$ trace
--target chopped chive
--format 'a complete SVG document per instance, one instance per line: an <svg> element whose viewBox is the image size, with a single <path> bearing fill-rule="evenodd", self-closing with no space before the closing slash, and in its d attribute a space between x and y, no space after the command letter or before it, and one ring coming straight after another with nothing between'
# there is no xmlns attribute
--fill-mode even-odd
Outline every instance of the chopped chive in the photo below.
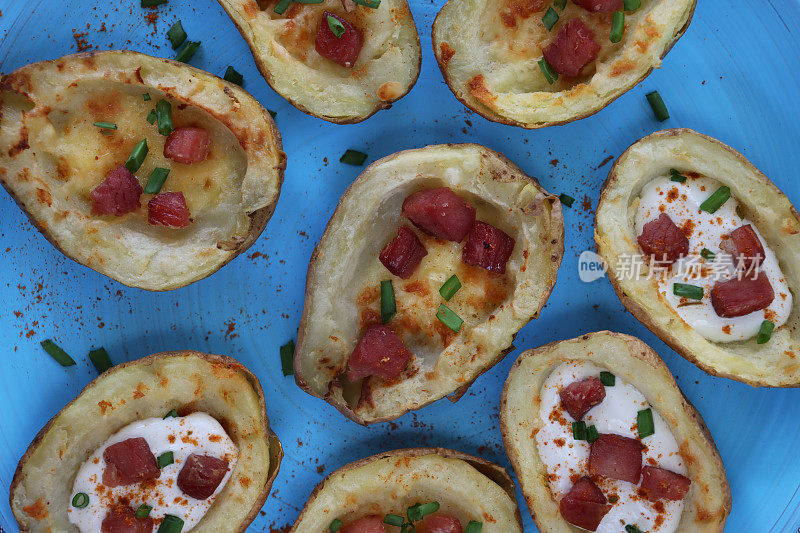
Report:
<svg viewBox="0 0 800 533"><path fill-rule="evenodd" d="M362 152L350 149L347 149L344 153L340 158L340 162L345 164L357 166L362 166L367 158L367 154Z"/></svg>
<svg viewBox="0 0 800 533"><path fill-rule="evenodd" d="M162 454L157 457L157 464L160 470L167 466L174 463L174 454L171 450Z"/></svg>
<svg viewBox="0 0 800 533"><path fill-rule="evenodd" d="M641 0L623 0L623 9L629 12L638 10L641 6Z"/></svg>
<svg viewBox="0 0 800 533"><path fill-rule="evenodd" d="M167 514L164 517L156 533L180 533L184 525L184 521L180 518L176 516Z"/></svg>
<svg viewBox="0 0 800 533"><path fill-rule="evenodd" d="M200 47L201 43L200 41L188 41L184 46L178 53L175 58L176 61L187 63L190 60Z"/></svg>
<svg viewBox="0 0 800 533"><path fill-rule="evenodd" d="M541 71L548 82L551 85L558 80L558 74L547 61L544 57L538 62Z"/></svg>
<svg viewBox="0 0 800 533"><path fill-rule="evenodd" d="M700 206L700 210L705 211L712 214L716 212L731 196L730 188L726 186L720 186L717 190L708 197Z"/></svg>
<svg viewBox="0 0 800 533"><path fill-rule="evenodd" d="M156 112L159 132L161 135L168 136L174 131L171 108L171 104L167 100L161 99L156 103Z"/></svg>
<svg viewBox="0 0 800 533"><path fill-rule="evenodd" d="M764 320L761 325L757 337L757 344L763 344L768 342L771 338L775 325L772 321Z"/></svg>
<svg viewBox="0 0 800 533"><path fill-rule="evenodd" d="M73 507L80 508L84 508L88 506L89 502L89 497L87 493L79 492L73 497L71 502Z"/></svg>
<svg viewBox="0 0 800 533"><path fill-rule="evenodd" d="M179 48L186 40L188 36L184 29L180 20L178 20L167 32L167 36L171 43L173 49Z"/></svg>
<svg viewBox="0 0 800 533"><path fill-rule="evenodd" d="M704 292L703 288L695 285L680 283L674 283L673 288L673 293L675 296L689 298L689 299L700 300L703 298Z"/></svg>
<svg viewBox="0 0 800 533"><path fill-rule="evenodd" d="M567 0L555 0L554 5L560 9L565 9L567 2Z"/></svg>
<svg viewBox="0 0 800 533"><path fill-rule="evenodd" d="M171 169L156 167L149 178L143 192L146 194L158 194L160 191Z"/></svg>
<svg viewBox="0 0 800 533"><path fill-rule="evenodd" d="M405 524L405 520L402 516L393 514L387 514L384 518L383 522L390 525L397 527L401 527Z"/></svg>
<svg viewBox="0 0 800 533"><path fill-rule="evenodd" d="M380 6L380 0L354 0L355 3L369 8L376 9Z"/></svg>
<svg viewBox="0 0 800 533"><path fill-rule="evenodd" d="M223 77L224 80L235 84L241 86L242 86L244 80L243 75L236 71L233 66L228 66L225 73Z"/></svg>
<svg viewBox="0 0 800 533"><path fill-rule="evenodd" d="M179 417L178 413L176 409L172 409L162 418L164 419L171 418L171 417L175 418Z"/></svg>
<svg viewBox="0 0 800 533"><path fill-rule="evenodd" d="M292 0L280 0L273 10L275 13L279 14L283 14L289 6L291 4Z"/></svg>
<svg viewBox="0 0 800 533"><path fill-rule="evenodd" d="M141 166L149 151L146 139L144 139L135 145L124 166L132 173L137 172Z"/></svg>
<svg viewBox="0 0 800 533"><path fill-rule="evenodd" d="M164 4L168 1L166 0L141 0L141 7L154 7L159 5Z"/></svg>
<svg viewBox="0 0 800 533"><path fill-rule="evenodd" d="M334 35L339 39L345 33L346 29L344 25L338 19L331 15L327 15L327 23L329 28Z"/></svg>
<svg viewBox="0 0 800 533"><path fill-rule="evenodd" d="M604 386L615 386L615 376L613 373L606 371L601 371L599 379Z"/></svg>
<svg viewBox="0 0 800 533"><path fill-rule="evenodd" d="M574 203L575 199L572 197L563 193L559 194L559 198L562 204L568 207L572 207Z"/></svg>
<svg viewBox="0 0 800 533"><path fill-rule="evenodd" d="M451 299L462 286L462 285L457 275L453 274L441 287L439 290L440 295L447 301Z"/></svg>
<svg viewBox="0 0 800 533"><path fill-rule="evenodd" d="M148 93L142 93L143 101L150 101L151 99L151 95Z"/></svg>
<svg viewBox="0 0 800 533"><path fill-rule="evenodd" d="M542 19L544 25L548 31L552 30L553 26L558 22L559 16L557 12L551 7L549 7Z"/></svg>
<svg viewBox="0 0 800 533"><path fill-rule="evenodd" d="M283 376L294 375L294 368L293 364L295 348L294 340L290 340L288 343L280 347L280 354Z"/></svg>
<svg viewBox="0 0 800 533"><path fill-rule="evenodd" d="M464 533L481 533L482 529L482 522L471 520L464 529Z"/></svg>
<svg viewBox="0 0 800 533"><path fill-rule="evenodd" d="M135 514L137 518L147 518L152 510L152 506L150 506L146 504L142 504L136 509Z"/></svg>
<svg viewBox="0 0 800 533"><path fill-rule="evenodd" d="M271 118L275 119L277 112L276 111L270 110L269 109L267 110L271 117Z"/></svg>
<svg viewBox="0 0 800 533"><path fill-rule="evenodd" d="M385 281L381 281L380 293L381 297L381 315L382 323L385 324L389 323L395 316L397 312L395 295L392 282L390 279Z"/></svg>
<svg viewBox="0 0 800 533"><path fill-rule="evenodd" d="M328 529L330 533L336 533L343 525L342 521L339 518L335 519L329 524Z"/></svg>
<svg viewBox="0 0 800 533"><path fill-rule="evenodd" d="M625 528L626 533L645 533L635 525L626 525Z"/></svg>
<svg viewBox="0 0 800 533"><path fill-rule="evenodd" d="M670 180L674 182L682 183L686 182L687 178L687 177L682 174L677 170L673 168L669 170L670 174Z"/></svg>
<svg viewBox="0 0 800 533"><path fill-rule="evenodd" d="M599 433L595 425L591 425L586 428L586 441L591 444L599 438Z"/></svg>
<svg viewBox="0 0 800 533"><path fill-rule="evenodd" d="M662 122L670 118L668 110L661 96L656 90L646 95L646 98L650 105L657 119Z"/></svg>
<svg viewBox="0 0 800 533"><path fill-rule="evenodd" d="M75 362L66 352L50 339L40 342L41 345L46 352L55 360L64 367L72 366L76 364Z"/></svg>
<svg viewBox="0 0 800 533"><path fill-rule="evenodd" d="M716 256L717 255L706 248L701 249L701 256L708 261L714 261Z"/></svg>
<svg viewBox="0 0 800 533"><path fill-rule="evenodd" d="M421 520L426 516L439 510L440 506L438 502L434 501L429 503L412 505L407 510L407 518L409 522L415 522Z"/></svg>
<svg viewBox="0 0 800 533"><path fill-rule="evenodd" d="M113 365L107 352L104 347L100 347L100 348L90 351L88 355L92 363L97 370L101 374L113 366Z"/></svg>
<svg viewBox="0 0 800 533"><path fill-rule="evenodd" d="M576 440L586 440L586 432L587 428L584 421L577 421L572 423L572 428L573 438Z"/></svg>
<svg viewBox="0 0 800 533"><path fill-rule="evenodd" d="M103 122L95 122L94 125L95 126L101 129L115 130L117 129L117 125L115 123Z"/></svg>
<svg viewBox="0 0 800 533"><path fill-rule="evenodd" d="M440 304L436 316L439 320L454 332L458 332L463 325L463 321L460 317L444 304Z"/></svg>
<svg viewBox="0 0 800 533"><path fill-rule="evenodd" d="M613 43L617 43L621 41L624 32L625 26L625 16L624 12L620 11L615 11L612 18L612 23L610 35L610 41Z"/></svg>
<svg viewBox="0 0 800 533"><path fill-rule="evenodd" d="M639 438L642 439L654 434L655 430L651 407L637 412L637 425Z"/></svg>
<svg viewBox="0 0 800 533"><path fill-rule="evenodd" d="M155 109L151 109L149 113L146 118L146 119L150 124L154 124L155 123L157 119L157 115Z"/></svg>

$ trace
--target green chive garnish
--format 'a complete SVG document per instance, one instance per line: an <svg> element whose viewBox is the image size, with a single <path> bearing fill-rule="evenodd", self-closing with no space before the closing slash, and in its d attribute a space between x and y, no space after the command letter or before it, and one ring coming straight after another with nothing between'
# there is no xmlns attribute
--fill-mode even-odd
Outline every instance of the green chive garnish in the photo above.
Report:
<svg viewBox="0 0 800 533"><path fill-rule="evenodd" d="M180 518L176 516L167 514L164 517L156 533L180 533L184 525L184 521Z"/></svg>
<svg viewBox="0 0 800 533"><path fill-rule="evenodd" d="M567 2L567 0L555 0L554 5L560 9L565 9Z"/></svg>
<svg viewBox="0 0 800 533"><path fill-rule="evenodd" d="M612 18L612 23L610 35L610 41L613 43L617 43L621 41L624 32L625 24L625 16L624 12L620 11L615 11Z"/></svg>
<svg viewBox="0 0 800 533"><path fill-rule="evenodd" d="M731 195L730 188L726 186L721 186L700 205L700 210L713 214L729 199Z"/></svg>
<svg viewBox="0 0 800 533"><path fill-rule="evenodd" d="M708 261L714 261L716 256L717 255L706 248L701 249L701 256Z"/></svg>
<svg viewBox="0 0 800 533"><path fill-rule="evenodd" d="M558 80L558 74L547 61L544 57L538 63L541 71L548 82L551 85Z"/></svg>
<svg viewBox="0 0 800 533"><path fill-rule="evenodd" d="M367 158L367 154L359 151L348 149L344 153L340 158L340 162L345 164L357 166L362 166Z"/></svg>
<svg viewBox="0 0 800 533"><path fill-rule="evenodd" d="M626 533L645 533L635 525L626 525L625 528Z"/></svg>
<svg viewBox="0 0 800 533"><path fill-rule="evenodd" d="M269 109L267 110L270 115L274 120L277 114L277 112L276 111L270 110Z"/></svg>
<svg viewBox="0 0 800 533"><path fill-rule="evenodd" d="M339 518L335 519L329 524L328 528L330 533L336 533L343 525L342 521Z"/></svg>
<svg viewBox="0 0 800 533"><path fill-rule="evenodd" d="M771 321L765 319L761 324L759 332L757 336L757 344L763 344L769 341L771 338L772 333L776 325Z"/></svg>
<svg viewBox="0 0 800 533"><path fill-rule="evenodd" d="M80 508L84 508L88 506L89 502L89 497L87 493L79 492L73 497L71 502L73 507Z"/></svg>
<svg viewBox="0 0 800 533"><path fill-rule="evenodd" d="M469 522L465 528L463 533L481 533L482 529L482 522L474 521L474 520Z"/></svg>
<svg viewBox="0 0 800 533"><path fill-rule="evenodd" d="M463 321L460 317L444 304L440 304L436 316L439 320L454 332L458 332L463 324Z"/></svg>
<svg viewBox="0 0 800 533"><path fill-rule="evenodd" d="M558 22L559 16L557 12L551 7L549 7L542 19L544 25L548 31L552 30L553 26Z"/></svg>
<svg viewBox="0 0 800 533"><path fill-rule="evenodd" d="M380 6L380 0L354 0L355 3L369 8L376 9Z"/></svg>
<svg viewBox="0 0 800 533"><path fill-rule="evenodd" d="M382 323L385 324L389 323L395 316L397 312L395 295L392 282L390 279L385 281L381 281L380 293L381 297L381 315Z"/></svg>
<svg viewBox="0 0 800 533"><path fill-rule="evenodd" d="M184 29L180 20L179 19L167 32L167 36L171 43L174 50L180 47L186 40L188 36Z"/></svg>
<svg viewBox="0 0 800 533"><path fill-rule="evenodd" d="M166 0L141 0L141 7L154 7L159 5L164 4L168 1Z"/></svg>
<svg viewBox="0 0 800 533"><path fill-rule="evenodd" d="M176 409L173 409L169 411L163 418L164 419L172 417L176 418L179 417L178 413Z"/></svg>
<svg viewBox="0 0 800 533"><path fill-rule="evenodd" d="M443 284L439 290L440 295L447 301L451 299L462 286L462 285L458 277L454 274Z"/></svg>
<svg viewBox="0 0 800 533"><path fill-rule="evenodd" d="M643 439L655 433L654 424L651 407L637 412L637 425L639 438Z"/></svg>
<svg viewBox="0 0 800 533"><path fill-rule="evenodd" d="M576 440L586 440L586 432L587 428L584 421L577 421L572 423L572 427L573 437Z"/></svg>
<svg viewBox="0 0 800 533"><path fill-rule="evenodd" d="M342 22L337 19L331 15L327 15L327 23L329 28L336 37L339 38L345 33L346 29Z"/></svg>
<svg viewBox="0 0 800 533"><path fill-rule="evenodd" d="M641 0L623 0L623 9L629 12L638 10L641 6Z"/></svg>
<svg viewBox="0 0 800 533"><path fill-rule="evenodd" d="M236 71L233 66L228 66L225 73L223 77L224 80L235 84L241 86L242 86L244 80L243 75Z"/></svg>
<svg viewBox="0 0 800 533"><path fill-rule="evenodd" d="M190 60L200 47L201 43L200 41L194 42L189 40L184 46L178 53L175 58L176 61L187 63Z"/></svg>
<svg viewBox="0 0 800 533"><path fill-rule="evenodd" d="M615 376L613 373L606 371L601 371L599 379L604 386L615 386Z"/></svg>
<svg viewBox="0 0 800 533"><path fill-rule="evenodd" d="M591 425L586 428L586 441L591 444L599 438L599 433L595 425Z"/></svg>
<svg viewBox="0 0 800 533"><path fill-rule="evenodd" d="M147 155L149 150L146 139L144 139L135 145L124 166L132 173L134 173L138 171Z"/></svg>
<svg viewBox="0 0 800 533"><path fill-rule="evenodd" d="M100 374L104 372L113 366L113 365L107 352L103 347L93 350L89 351L89 357L92 363Z"/></svg>
<svg viewBox="0 0 800 533"><path fill-rule="evenodd" d="M174 455L172 451L169 451L162 454L157 457L157 464L160 470L167 466L174 463Z"/></svg>
<svg viewBox="0 0 800 533"><path fill-rule="evenodd" d="M673 293L675 296L689 298L689 299L700 300L703 298L704 291L702 287L697 286L689 284L678 283L674 283L673 288Z"/></svg>
<svg viewBox="0 0 800 533"><path fill-rule="evenodd" d="M677 170L673 168L669 170L670 174L670 180L674 182L682 183L686 182L687 178L687 177L683 175Z"/></svg>
<svg viewBox="0 0 800 533"><path fill-rule="evenodd" d="M415 522L421 520L426 516L439 510L440 506L438 502L435 501L424 504L417 504L412 506L407 509L407 518L409 522Z"/></svg>
<svg viewBox="0 0 800 533"><path fill-rule="evenodd" d="M152 510L152 506L150 506L146 504L142 504L136 509L135 513L137 518L147 518Z"/></svg>
<svg viewBox="0 0 800 533"><path fill-rule="evenodd" d="M167 101L161 98L156 105L156 112L159 132L161 135L168 136L174 131L173 120L172 122L171 104Z"/></svg>
<svg viewBox="0 0 800 533"><path fill-rule="evenodd" d="M573 204L575 200L574 198L570 196L563 193L559 194L559 198L562 204L568 207L572 207Z"/></svg>
<svg viewBox="0 0 800 533"><path fill-rule="evenodd" d="M157 119L157 115L155 110L151 109L149 113L146 118L146 119L150 124L154 124L155 123Z"/></svg>
<svg viewBox="0 0 800 533"><path fill-rule="evenodd" d="M171 169L160 168L162 167L156 167L149 178L143 192L146 194L158 194L160 191Z"/></svg>
<svg viewBox="0 0 800 533"><path fill-rule="evenodd" d="M113 130L117 130L117 126L115 123L103 122L95 122L94 125L95 126L101 129Z"/></svg>
<svg viewBox="0 0 800 533"><path fill-rule="evenodd" d="M662 122L670 118L668 110L661 96L656 90L646 95L647 100L649 103L657 119Z"/></svg>
<svg viewBox="0 0 800 533"><path fill-rule="evenodd" d="M273 10L275 13L279 14L283 14L289 6L291 4L292 0L280 0Z"/></svg>
<svg viewBox="0 0 800 533"><path fill-rule="evenodd" d="M291 339L288 343L280 347L280 354L283 376L294 375L294 368L293 364L295 348L295 343Z"/></svg>
<svg viewBox="0 0 800 533"><path fill-rule="evenodd" d="M62 366L65 367L72 366L76 364L74 360L61 348L51 340L49 339L41 342L40 344L48 354Z"/></svg>
<svg viewBox="0 0 800 533"><path fill-rule="evenodd" d="M401 527L405 524L405 520L402 516L393 514L387 514L384 519L383 522L390 525L397 527Z"/></svg>
<svg viewBox="0 0 800 533"><path fill-rule="evenodd" d="M151 99L151 97L149 93L142 93L143 101L150 101Z"/></svg>

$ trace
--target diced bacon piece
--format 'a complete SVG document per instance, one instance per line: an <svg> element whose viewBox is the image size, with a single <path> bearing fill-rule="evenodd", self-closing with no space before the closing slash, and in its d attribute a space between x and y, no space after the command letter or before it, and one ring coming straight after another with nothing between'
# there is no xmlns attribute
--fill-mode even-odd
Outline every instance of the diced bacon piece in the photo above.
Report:
<svg viewBox="0 0 800 533"><path fill-rule="evenodd" d="M597 58L601 46L594 41L594 33L581 19L575 18L564 24L555 38L548 46L543 49L543 56L557 73L572 78L577 77L585 67Z"/></svg>
<svg viewBox="0 0 800 533"><path fill-rule="evenodd" d="M229 464L227 460L207 455L201 455L193 453L186 460L177 478L177 485L184 493L193 498L200 500L210 497L218 487L227 473Z"/></svg>
<svg viewBox="0 0 800 533"><path fill-rule="evenodd" d="M505 273L506 265L514 248L515 240L500 229L480 221L476 221L462 250L462 260L468 264L481 267L494 272Z"/></svg>
<svg viewBox="0 0 800 533"><path fill-rule="evenodd" d="M375 325L368 328L355 347L348 362L347 380L354 382L369 376L380 376L387 379L397 379L407 366L413 354L396 334L384 325Z"/></svg>
<svg viewBox="0 0 800 533"><path fill-rule="evenodd" d="M654 260L665 266L674 262L682 256L687 255L689 250L689 240L666 213L661 213L658 218L648 222L643 226L641 234L638 238L638 243L645 254L652 256Z"/></svg>
<svg viewBox="0 0 800 533"><path fill-rule="evenodd" d="M408 196L403 203L402 210L403 215L410 219L417 227L426 233L436 237L458 242L462 241L472 228L475 221L476 211L471 204L457 195L446 186L433 189L423 190Z"/></svg>
<svg viewBox="0 0 800 533"><path fill-rule="evenodd" d="M155 457L151 451L147 442L142 436L125 440L108 446L103 453L103 457L106 463L102 478L103 486L112 487L132 484L160 477L160 472Z"/></svg>
<svg viewBox="0 0 800 533"><path fill-rule="evenodd" d="M119 165L107 176L103 182L90 191L90 195L92 202L92 212L96 214L121 216L134 211L140 207L140 196L143 190L136 176L123 165Z"/></svg>
<svg viewBox="0 0 800 533"><path fill-rule="evenodd" d="M181 228L189 226L191 222L190 215L184 196L182 192L166 192L155 195L148 203L148 222L153 225L157 225L175 228Z"/></svg>
<svg viewBox="0 0 800 533"><path fill-rule="evenodd" d="M408 226L404 225L399 228L398 233L395 238L386 245L380 253L379 258L381 262L391 273L404 279L409 278L413 273L423 258L427 255L427 251L415 233Z"/></svg>
<svg viewBox="0 0 800 533"><path fill-rule="evenodd" d="M415 525L416 531L418 533L462 533L463 529L459 520L452 516L444 514L427 515L421 523Z"/></svg>
<svg viewBox="0 0 800 533"><path fill-rule="evenodd" d="M343 526L339 531L339 533L386 533L386 530L383 524L383 518L376 515L372 515L360 519Z"/></svg>
<svg viewBox="0 0 800 533"><path fill-rule="evenodd" d="M164 156L173 160L179 163L190 164L200 162L206 159L209 153L210 139L210 135L208 131L199 127L183 127L174 130L168 137L165 143L164 150Z"/></svg>
<svg viewBox="0 0 800 533"><path fill-rule="evenodd" d="M632 483L638 483L641 474L643 445L639 440L614 434L603 434L591 444L589 462L589 472L594 475L599 475Z"/></svg>
<svg viewBox="0 0 800 533"><path fill-rule="evenodd" d="M612 506L608 504L605 496L598 486L588 477L582 477L572 487L568 493L563 496L559 504L559 509L562 516L566 521L578 527L591 531L595 531L606 514L611 510Z"/></svg>
<svg viewBox="0 0 800 533"><path fill-rule="evenodd" d="M605 388L599 378L595 377L591 377L578 381L576 381L565 387L559 393L562 407L576 420L581 420L584 415L593 407L601 403L605 397Z"/></svg>
<svg viewBox="0 0 800 533"><path fill-rule="evenodd" d="M141 518L137 517L135 512L130 506L119 504L113 506L108 512L101 524L101 533L152 533L154 525L151 517L147 517Z"/></svg>
<svg viewBox="0 0 800 533"><path fill-rule="evenodd" d="M322 56L335 62L344 67L349 68L353 67L363 46L364 39L362 31L354 26L348 20L324 10L317 32L315 42L315 50ZM344 28L344 32L338 37L331 31L328 16L340 22Z"/></svg>
<svg viewBox="0 0 800 533"><path fill-rule="evenodd" d="M723 239L720 245L722 250L733 256L735 265L742 269L749 269L760 265L765 255L764 249L758 236L751 225L747 224L735 229L729 234L727 239Z"/></svg>
<svg viewBox="0 0 800 533"><path fill-rule="evenodd" d="M575 4L582 7L588 11L594 13L607 13L622 10L623 6L623 0L572 0Z"/></svg>
<svg viewBox="0 0 800 533"><path fill-rule="evenodd" d="M690 488L691 480L687 477L682 475L659 467L646 466L642 468L642 477L641 488L649 501L657 501L663 499L675 501L681 501Z"/></svg>
<svg viewBox="0 0 800 533"><path fill-rule="evenodd" d="M725 281L717 281L711 291L711 301L717 315L726 318L742 316L767 308L772 302L775 296L774 291L766 274L761 270L754 279L752 274L748 273L744 274L740 277L734 277Z"/></svg>

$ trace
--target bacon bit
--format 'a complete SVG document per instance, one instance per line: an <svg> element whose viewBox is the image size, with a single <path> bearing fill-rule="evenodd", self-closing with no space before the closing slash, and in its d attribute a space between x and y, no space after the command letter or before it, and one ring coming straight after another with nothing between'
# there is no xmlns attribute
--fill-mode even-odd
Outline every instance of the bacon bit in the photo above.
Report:
<svg viewBox="0 0 800 533"><path fill-rule="evenodd" d="M49 516L49 512L46 507L46 506L41 497L36 501L36 502L30 505L26 506L22 508L24 512L34 519L38 521L45 519Z"/></svg>
<svg viewBox="0 0 800 533"><path fill-rule="evenodd" d="M722 331L726 334L730 335L731 333L731 329L730 325L726 325L722 327Z"/></svg>

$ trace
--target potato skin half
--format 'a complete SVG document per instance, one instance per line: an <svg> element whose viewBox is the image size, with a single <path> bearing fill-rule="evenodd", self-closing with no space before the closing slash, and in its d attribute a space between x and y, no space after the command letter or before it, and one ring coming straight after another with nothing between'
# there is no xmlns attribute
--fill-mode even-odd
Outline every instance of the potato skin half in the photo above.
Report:
<svg viewBox="0 0 800 533"><path fill-rule="evenodd" d="M368 166L343 195L311 257L307 278L304 309L299 328L295 362L296 383L308 393L326 400L353 421L365 425L392 420L447 396L454 401L462 396L471 383L513 349L513 339L519 329L538 314L552 291L563 252L563 220L559 201L504 156L483 146L472 144L435 145L392 154ZM426 368L399 382L372 386L372 404L352 406L345 400L337 372L344 369L361 328L357 308L350 305L366 282L358 276L378 263L378 252L401 223L401 202L410 193L423 188L443 185L489 207L497 218L495 222L513 233L516 243L507 274L513 277L514 292L486 319L465 332L466 326L446 348L415 351L417 358L426 361Z"/></svg>
<svg viewBox="0 0 800 533"><path fill-rule="evenodd" d="M800 214L791 202L770 180L739 152L715 139L688 129L671 129L657 132L636 142L617 159L603 186L596 214L595 237L597 250L607 265L614 265L619 254L639 252L632 220L634 213L630 203L637 198L642 186L662 172L665 176L670 168L699 172L730 187L732 194L749 219L756 225L776 255L793 295L800 295ZM726 377L755 386L800 387L800 334L796 331L800 323L800 308L795 298L794 307L786 324L774 332L770 341L760 345L754 339L729 343L717 343L707 340L681 319L673 309L659 298L654 284L648 280L620 279L614 268L607 268L608 276L620 300L635 317L679 354L711 375Z"/></svg>
<svg viewBox="0 0 800 533"><path fill-rule="evenodd" d="M129 51L102 51L77 54L26 65L0 79L0 120L4 130L0 136L0 182L32 222L53 245L70 258L128 286L154 291L172 290L206 277L249 248L263 231L276 206L286 164L279 133L270 115L255 99L239 87L186 64ZM120 107L119 101L137 94L140 105L153 107L161 97L172 101L173 114L188 109L194 122L229 140L231 145L220 149L219 161L235 170L235 176L211 184L225 197L209 197L201 203L204 210L187 229L169 230L146 224L146 196L141 197L142 209L122 217L98 217L90 213L89 189L101 181L113 166L103 158L93 166L85 149L95 144L121 158L112 165L123 164L132 146L142 138L126 139L133 134L122 127L107 137L70 139L69 131L87 120L100 120L106 111L129 124L140 124L148 110ZM142 184L148 178L143 169L158 157L157 147L150 143L150 151L138 176ZM169 190L177 172L188 172L173 164L164 190ZM185 192L204 198L209 181ZM70 109L71 102L84 97L90 109ZM215 199L227 209L216 211L208 207ZM41 126L49 117L62 127ZM152 95L152 101L143 102L140 95L146 92ZM127 142L124 155L118 142Z"/></svg>
<svg viewBox="0 0 800 533"><path fill-rule="evenodd" d="M651 36L653 21L645 19L646 25L639 23L643 15L637 18L637 39L624 39L623 43L629 55L615 54L616 62L602 73L595 73L587 80L580 79L552 93L546 85L532 92L493 93L485 84L489 71L470 69L471 66L491 61L491 43L482 40L484 32L480 34L479 44L458 42L457 39L470 23L480 25L481 21L473 20L459 24L474 13L479 17L483 9L496 3L480 0L448 0L436 17L432 29L432 43L436 60L445 81L457 99L467 107L490 121L530 129L535 129L569 123L596 114L645 79L655 68L659 68L662 60L688 29L696 6L696 0L680 1L684 9L671 25L659 25L657 34ZM458 52L467 56L460 61L469 73L454 72L451 61ZM526 58L529 68L532 63L538 74L538 65ZM651 43L656 43L657 52L650 52ZM479 76L481 83L469 86ZM659 0L667 6L671 0ZM598 35L596 39L604 39L605 35Z"/></svg>
<svg viewBox="0 0 800 533"><path fill-rule="evenodd" d="M442 448L410 448L396 450L374 455L343 466L330 474L314 488L290 533L303 533L309 531L317 531L318 526L326 527L335 518L346 520L359 518L374 511L375 506L404 515L406 506L421 503L420 498L402 486L404 472L422 471L420 477L414 477L411 487L429 499L440 501L442 512L469 514L472 519L481 520L479 516L458 503L452 503L449 487L442 487L436 474L447 469L450 481L459 480L457 494L474 496L474 504L484 498L498 504L495 508L484 509L484 502L479 503L482 514L489 513L495 518L494 522L485 524L483 531L489 533L496 531L506 533L522 532L522 520L515 498L515 484L505 469L484 459L454 450ZM330 509L323 501L327 494L338 490L347 491L347 497L337 498L336 504L342 509ZM347 489L362 478L363 494ZM370 488L371 481L382 475L383 485L377 484ZM382 491L387 492L393 502L386 502ZM390 461L395 462L393 467L381 466ZM390 508L392 504L401 508ZM426 479L427 471L432 474ZM369 505L368 511L361 510ZM336 515L337 510L344 514Z"/></svg>
<svg viewBox="0 0 800 533"><path fill-rule="evenodd" d="M583 531L564 521L547 482L547 471L538 454L538 449L533 436L539 428L539 391L552 370L566 360L583 360L604 367L637 388L666 421L678 442L693 483L686 498L683 513L677 533L721 533L731 508L731 495L722 460L702 417L681 392L668 368L654 350L637 338L628 335L606 331L584 334L577 338L552 343L523 353L512 367L502 393L500 412L501 429L506 452L519 481L532 516L542 533L567 533Z"/></svg>
<svg viewBox="0 0 800 533"><path fill-rule="evenodd" d="M77 531L66 515L75 474L90 454L115 432L134 421L150 417L162 417L173 408L183 415L202 410L218 419L239 448L240 457L228 483L206 515L196 526L197 531L245 531L263 505L279 469L283 454L281 443L269 427L263 391L257 377L231 357L185 350L159 353L114 366L87 385L79 395L62 409L39 432L19 462L11 484L9 501L21 531Z"/></svg>

